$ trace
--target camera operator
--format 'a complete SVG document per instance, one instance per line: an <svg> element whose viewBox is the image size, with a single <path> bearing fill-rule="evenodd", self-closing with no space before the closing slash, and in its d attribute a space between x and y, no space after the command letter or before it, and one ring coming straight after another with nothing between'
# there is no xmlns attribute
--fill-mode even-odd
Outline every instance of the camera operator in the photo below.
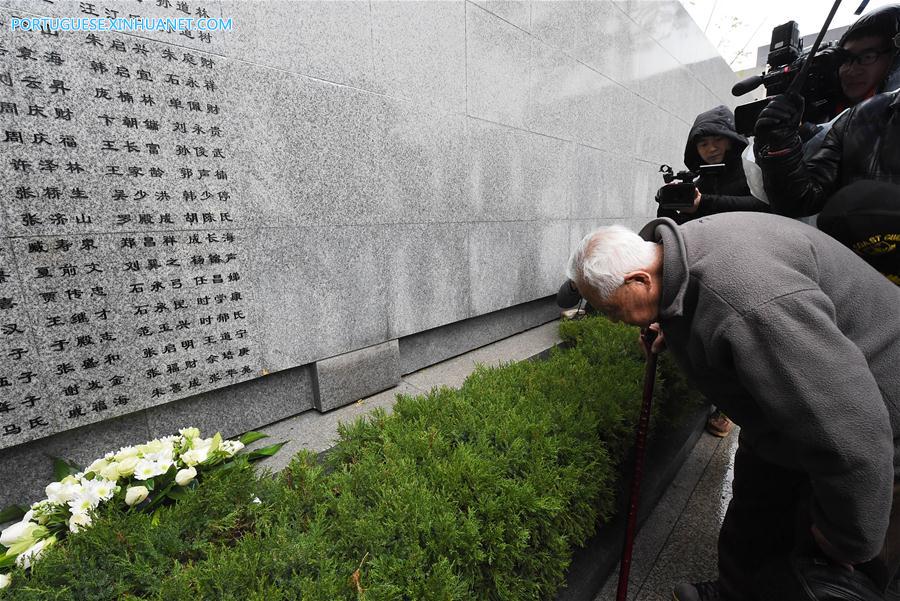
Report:
<svg viewBox="0 0 900 601"><path fill-rule="evenodd" d="M733 113L724 104L697 115L688 137L684 153L684 164L691 172L698 173L701 165L724 164L724 170L717 173L702 173L695 183L697 191L692 207L676 210L660 205L656 217L668 217L680 224L705 215L734 211L754 211L769 212L767 204L752 196L743 169L741 153L748 144L747 139L736 132Z"/></svg>
<svg viewBox="0 0 900 601"><path fill-rule="evenodd" d="M735 131L734 115L726 106L720 105L697 116L689 134L684 153L684 164L691 172L698 173L701 165L725 164L721 172L704 173L694 182L697 190L693 206L685 209L675 210L660 204L656 217L667 217L679 224L710 214L738 211L769 212L769 206L752 195L743 169L742 153L748 144L747 139ZM715 407L707 421L706 430L715 437L726 437L731 431L734 425L729 418Z"/></svg>
<svg viewBox="0 0 900 601"><path fill-rule="evenodd" d="M877 94L894 89L885 85L889 82L889 76L898 70L898 65L895 60L896 50L892 39L897 32L897 22L900 5L887 6L861 17L843 34L838 45L845 53L838 72L840 84L845 100L845 107L853 106Z"/></svg>
<svg viewBox="0 0 900 601"><path fill-rule="evenodd" d="M891 280L900 285L900 253L894 244L876 246L872 253L863 252L860 245L867 239L892 240L900 231L900 195L892 184L900 184L900 90L889 93L877 94L847 110L836 120L819 148L808 160L804 160L798 129L804 107L802 95L786 94L776 96L760 114L756 124L755 154L762 173L765 190L774 212L793 217L808 216L824 210L829 219L819 221L820 228L831 233L842 230L845 235L836 237L872 264L871 256L879 255L878 269ZM850 28L841 43L846 52L841 69L842 87L850 100L863 98L871 93L872 77L858 77L857 67L880 67L872 71L873 76L890 72L879 61L891 63L896 59L900 28L900 5L891 5L864 16ZM836 191L862 180L873 180L887 185L880 197L866 194L866 203L848 204L845 193L838 211L827 206ZM834 228L835 222L852 213L859 226L847 232L845 228ZM855 47L861 54L852 53Z"/></svg>

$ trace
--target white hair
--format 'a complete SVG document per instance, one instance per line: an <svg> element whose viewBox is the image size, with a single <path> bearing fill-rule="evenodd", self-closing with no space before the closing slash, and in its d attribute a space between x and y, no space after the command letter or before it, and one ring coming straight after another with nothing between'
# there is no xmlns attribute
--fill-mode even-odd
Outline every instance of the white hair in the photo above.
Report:
<svg viewBox="0 0 900 601"><path fill-rule="evenodd" d="M578 284L587 284L596 291L601 300L605 300L619 287L624 283L626 274L637 270L648 269L657 259L657 244L643 239L635 233L622 225L613 225L599 228L584 237L570 256L566 276Z"/></svg>

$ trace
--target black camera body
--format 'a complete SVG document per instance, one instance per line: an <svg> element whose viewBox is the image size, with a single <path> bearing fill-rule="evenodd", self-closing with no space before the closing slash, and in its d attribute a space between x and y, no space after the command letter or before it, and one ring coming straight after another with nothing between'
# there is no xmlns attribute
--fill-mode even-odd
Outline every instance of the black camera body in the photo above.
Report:
<svg viewBox="0 0 900 601"><path fill-rule="evenodd" d="M681 210L693 207L697 192L697 188L694 182L698 177L708 174L721 173L725 168L725 163L720 164L701 165L698 173L686 170L675 173L669 165L662 164L659 170L663 175L665 185L658 189L655 199L661 208Z"/></svg>
<svg viewBox="0 0 900 601"><path fill-rule="evenodd" d="M807 76L799 93L805 100L803 121L815 124L827 122L835 116L838 103L843 96L837 72L845 54L835 41L822 44L814 56L810 57L808 51L804 53L796 22L790 21L773 29L767 62L769 67L765 73L738 82L732 89L732 95L740 96L763 84L768 97L784 93L807 61L811 61ZM768 103L768 98L736 107L735 112L735 126L738 133L752 137L758 115ZM801 132L801 138L806 133L810 135L815 131Z"/></svg>

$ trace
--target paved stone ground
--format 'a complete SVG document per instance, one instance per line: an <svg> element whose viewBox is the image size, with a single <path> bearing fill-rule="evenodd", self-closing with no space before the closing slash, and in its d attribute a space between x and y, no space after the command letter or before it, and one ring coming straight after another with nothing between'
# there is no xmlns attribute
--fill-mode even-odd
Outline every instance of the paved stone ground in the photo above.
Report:
<svg viewBox="0 0 900 601"><path fill-rule="evenodd" d="M717 534L730 498L734 454L739 436L736 427L727 438L722 439L703 433L674 480L638 534L635 545L629 582L628 599L632 601L671 601L673 584L684 581L691 582L714 579L716 575L716 546ZM614 601L618 579L617 570L610 577L595 601Z"/></svg>

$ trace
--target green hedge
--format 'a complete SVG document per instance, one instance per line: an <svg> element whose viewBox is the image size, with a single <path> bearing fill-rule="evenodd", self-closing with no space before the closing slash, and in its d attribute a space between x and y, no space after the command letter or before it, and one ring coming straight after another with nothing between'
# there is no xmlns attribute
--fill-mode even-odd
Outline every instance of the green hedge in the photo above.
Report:
<svg viewBox="0 0 900 601"><path fill-rule="evenodd" d="M596 318L561 324L561 334L575 347L554 351L547 360L476 369L460 390L437 389L424 396L400 396L390 417L382 412L341 428L340 441L323 462L310 453L301 453L276 477L254 474L252 469L231 469L216 474L177 504L163 509L154 517L109 508L96 518L93 527L48 550L29 575L15 571L12 585L0 593L3 599L151 599L320 600L500 600L552 599L563 582L573 548L585 541L614 510L617 467L628 450L639 408L643 367L635 329ZM699 402L665 359L657 388L658 428Z"/></svg>

